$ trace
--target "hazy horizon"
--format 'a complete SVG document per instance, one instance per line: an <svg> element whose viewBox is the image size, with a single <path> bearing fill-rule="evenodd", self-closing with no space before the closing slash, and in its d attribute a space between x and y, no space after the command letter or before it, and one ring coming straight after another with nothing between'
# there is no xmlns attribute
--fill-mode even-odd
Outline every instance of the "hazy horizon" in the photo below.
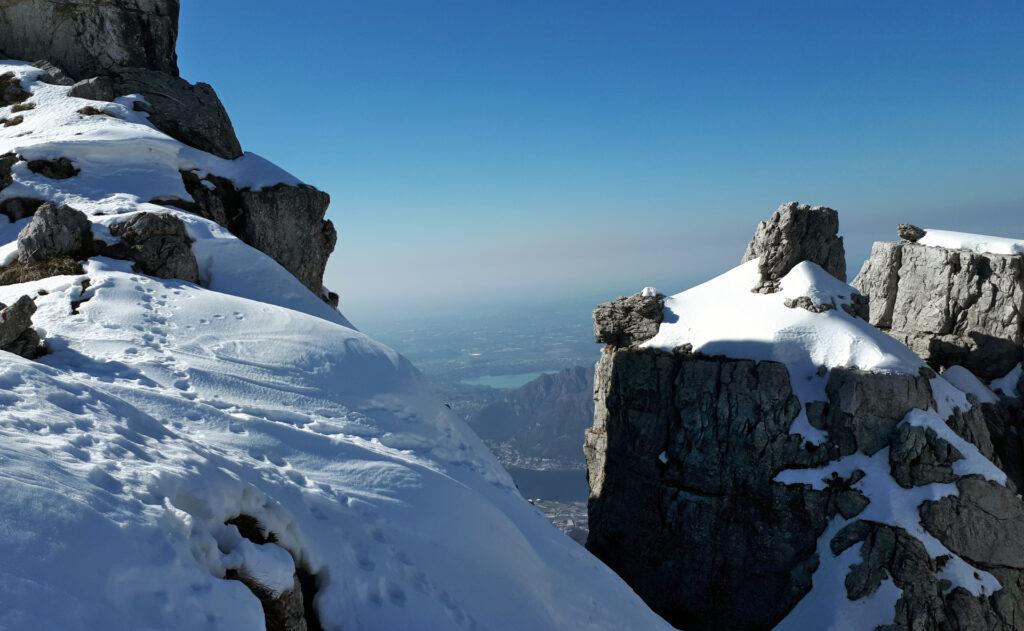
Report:
<svg viewBox="0 0 1024 631"><path fill-rule="evenodd" d="M977 7L948 1L915 7L876 2L842 5L811 2L743 4L651 2L641 7L598 1L581 10L573 3L304 3L283 14L266 0L258 0L241 12L227 4L184 3L179 53L184 77L213 84L224 101L246 149L263 155L332 195L330 215L341 235L325 283L342 296L342 309L357 324L408 313L613 297L651 284L676 292L735 265L756 224L784 201L797 200L839 209L852 279L875 239L894 239L897 222L1022 237L1018 217L1023 208L1024 68L1024 6Z"/></svg>

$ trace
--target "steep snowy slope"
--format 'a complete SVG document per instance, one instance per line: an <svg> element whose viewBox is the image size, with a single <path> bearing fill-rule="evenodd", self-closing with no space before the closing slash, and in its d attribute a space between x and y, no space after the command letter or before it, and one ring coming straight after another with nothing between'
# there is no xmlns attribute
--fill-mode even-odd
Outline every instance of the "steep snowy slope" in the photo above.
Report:
<svg viewBox="0 0 1024 631"><path fill-rule="evenodd" d="M185 222L200 269L201 285L137 275L129 262L95 256L86 263L84 273L0 287L0 302L9 304L26 294L39 306L33 318L50 351L36 362L0 352L0 624L0 629L262 629L265 620L260 602L244 584L224 577L247 573L275 594L287 591L297 566L324 629L651 629L665 626L615 574L552 526L521 497L484 445L423 388L417 373L400 355L349 327L346 320L271 259L211 221L147 201L164 196L189 199L178 171L211 172L253 189L296 179L251 154L230 162L186 146L156 131L125 97L113 105L70 98L68 88L38 82L38 69L16 62L0 62L0 74L15 72L34 105L15 126L0 127L0 152L20 155L0 200L23 196L68 204L88 214L97 239L114 242L108 227L140 211L171 213ZM69 158L80 174L57 181L29 169L26 160ZM0 215L0 258L13 261L17 235L31 219L10 223ZM254 518L270 543L243 538L239 514ZM87 104L109 115L80 115Z"/></svg>

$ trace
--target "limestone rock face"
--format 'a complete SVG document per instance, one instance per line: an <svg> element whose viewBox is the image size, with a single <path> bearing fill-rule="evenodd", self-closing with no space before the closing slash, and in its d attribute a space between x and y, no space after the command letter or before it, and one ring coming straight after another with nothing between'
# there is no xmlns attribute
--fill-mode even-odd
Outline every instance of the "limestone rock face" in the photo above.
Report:
<svg viewBox="0 0 1024 631"><path fill-rule="evenodd" d="M133 216L126 221L113 224L110 229L112 234L119 237L127 249L128 254L137 264L139 271L148 275L163 278L175 278L194 283L199 283L198 265L191 248L191 242L181 220L171 215L152 213L141 213Z"/></svg>
<svg viewBox="0 0 1024 631"><path fill-rule="evenodd" d="M874 244L871 255L852 284L869 298L869 321L908 346L935 368L961 364L982 378L995 378L1005 374L1021 361L1024 336L1024 260L1022 256L985 254L962 250L954 250L908 242Z"/></svg>
<svg viewBox="0 0 1024 631"><path fill-rule="evenodd" d="M817 264L830 274L846 283L846 265L843 241L838 232L839 225L838 214L834 209L823 207L814 207L796 202L781 205L769 220L760 223L743 257L743 263L758 258L762 281L756 290L766 294L777 290L778 281L800 262L809 261Z"/></svg>
<svg viewBox="0 0 1024 631"><path fill-rule="evenodd" d="M658 613L680 629L772 630L809 599L837 599L813 579L817 570L844 572L845 594L833 602L813 601L826 610L876 595L884 583L899 589L892 623L884 631L1019 629L1024 625L1024 498L1024 404L1010 399L981 403L975 394L950 395L956 388L925 365L916 372L872 372L836 365L816 371L824 388L791 381L790 371L807 359L796 355L782 363L703 355L687 344L674 349L639 348L661 325L651 306L636 296L603 305L595 313L595 333L605 345L595 371L595 417L584 443L590 489L588 549L613 569ZM997 363L992 372L1002 376L1018 359L1003 350L1018 340L1019 257L986 255L928 247L911 241L922 236L906 226L902 243L877 244L859 285L871 301L851 309L905 338L973 342L943 359L970 367ZM812 255L827 270L829 258L843 247L837 237L828 248L805 248L803 243L826 243L834 233L833 210L787 207L761 226L746 256L762 260L760 292L777 289L778 273ZM798 297L783 305L812 311L812 318L833 316ZM911 516L881 523L879 516L909 511ZM898 507L904 497L938 498ZM807 629L806 608L797 620Z"/></svg>
<svg viewBox="0 0 1024 631"><path fill-rule="evenodd" d="M38 262L65 256L72 256L84 252L92 243L92 234L91 223L84 213L63 205L44 204L36 212L32 220L18 236L18 260L22 263Z"/></svg>
<svg viewBox="0 0 1024 631"><path fill-rule="evenodd" d="M164 204L173 205L221 224L246 243L270 256L295 276L308 288L329 303L332 295L323 293L323 277L327 261L337 241L337 234L332 223L324 218L331 199L327 194L307 185L279 185L259 190L238 189L228 180L210 175L201 178L196 173L182 172L184 186L194 201L163 199L153 201Z"/></svg>
<svg viewBox="0 0 1024 631"><path fill-rule="evenodd" d="M102 74L109 69L119 66L145 68L178 75L176 48L178 29L179 0L0 0L0 50L17 59L28 60L44 59L62 68L73 77L80 79Z"/></svg>
<svg viewBox="0 0 1024 631"><path fill-rule="evenodd" d="M851 520L867 506L867 499L851 486L860 477L838 478L824 491L777 483L774 477L785 469L817 467L844 455L877 453L884 446L909 456L899 476L916 486L940 477L952 456L948 445L899 424L910 410L932 404L927 376L877 374L834 368L827 383L828 402L806 411L829 435L830 441L815 447L789 431L801 410L784 364L708 357L695 354L607 347L597 365L595 424L586 434L585 448L591 492L589 549L618 572L655 610L673 624L686 629L772 629L811 588L811 577L818 564L815 543L836 514Z"/></svg>
<svg viewBox="0 0 1024 631"><path fill-rule="evenodd" d="M834 510L834 494L800 489L771 482L776 473L788 467L822 465L829 459L827 450L806 450L800 438L788 432L801 407L790 387L786 367L778 363L729 360L637 350L607 348L597 366L595 425L586 433L585 452L590 485L588 549L616 571L653 609L677 627L690 629L771 628L810 588L817 540Z"/></svg>
<svg viewBox="0 0 1024 631"><path fill-rule="evenodd" d="M256 191L246 189L238 192L242 210L237 231L242 240L267 254L287 269L318 296L323 285L323 275L327 261L337 241L337 234L332 222L323 219L331 199L327 194L312 187L303 185L297 186L280 185Z"/></svg>
<svg viewBox="0 0 1024 631"><path fill-rule="evenodd" d="M184 143L226 159L234 159L242 156L242 149L226 111L213 88L205 83L191 84L173 74L142 68L119 68L112 73L112 92L118 95L141 94L149 104L150 121L159 129L168 135Z"/></svg>

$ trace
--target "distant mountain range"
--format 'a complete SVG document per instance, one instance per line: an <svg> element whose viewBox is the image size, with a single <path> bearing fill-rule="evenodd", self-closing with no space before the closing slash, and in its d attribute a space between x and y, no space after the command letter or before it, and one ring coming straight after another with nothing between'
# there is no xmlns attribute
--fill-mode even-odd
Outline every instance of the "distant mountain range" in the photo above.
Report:
<svg viewBox="0 0 1024 631"><path fill-rule="evenodd" d="M582 450L582 435L593 419L593 368L578 366L540 377L471 412L467 417L467 422L494 451L506 466L534 469L582 469L584 465Z"/></svg>

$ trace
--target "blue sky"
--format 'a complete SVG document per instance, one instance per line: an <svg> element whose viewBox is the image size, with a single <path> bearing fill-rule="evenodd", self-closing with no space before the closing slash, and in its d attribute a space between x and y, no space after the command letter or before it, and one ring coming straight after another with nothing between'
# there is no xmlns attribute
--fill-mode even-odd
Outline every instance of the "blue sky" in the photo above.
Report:
<svg viewBox="0 0 1024 631"><path fill-rule="evenodd" d="M754 226L781 202L796 199L839 209L853 275L875 239L892 239L898 222L1024 237L1024 2L849 2L836 0L753 2L364 1L271 2L267 0L184 0L179 53L183 76L215 85L247 150L262 154L332 195L331 216L342 236L326 277L355 321L400 312L588 295L609 296L651 284L676 292L737 262Z"/></svg>

